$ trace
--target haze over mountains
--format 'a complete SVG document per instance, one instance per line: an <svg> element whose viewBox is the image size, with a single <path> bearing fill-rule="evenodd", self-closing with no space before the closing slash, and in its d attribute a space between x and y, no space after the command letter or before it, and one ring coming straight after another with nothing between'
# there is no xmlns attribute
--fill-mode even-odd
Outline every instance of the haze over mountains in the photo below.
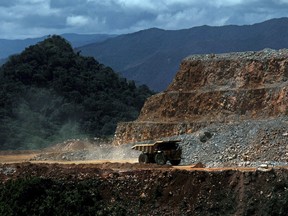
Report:
<svg viewBox="0 0 288 216"><path fill-rule="evenodd" d="M232 52L243 51L257 51L266 48L279 49L288 47L288 18L279 18L252 25L238 26L234 25L214 27L208 26L201 26L188 29L178 30L165 30L154 28L117 36L105 35L99 39L97 35L90 35L88 40L83 35L82 42L77 44L67 37L63 36L72 43L73 47L79 47L75 49L85 56L92 56L102 63L111 67L117 72L121 73L123 76L140 84L145 84L154 90L161 91L167 87L175 75L182 59L192 54L203 54ZM11 40L10 48L17 45ZM0 59L2 55L4 49L0 48ZM4 43L0 40L0 45L3 46ZM4 44L8 44L7 40Z"/></svg>

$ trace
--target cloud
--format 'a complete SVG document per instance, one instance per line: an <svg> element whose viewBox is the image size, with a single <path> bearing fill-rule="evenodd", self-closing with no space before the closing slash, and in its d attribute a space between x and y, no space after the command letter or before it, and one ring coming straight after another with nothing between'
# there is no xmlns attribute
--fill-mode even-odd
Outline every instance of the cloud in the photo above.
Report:
<svg viewBox="0 0 288 216"><path fill-rule="evenodd" d="M67 17L66 21L67 25L72 26L83 26L89 23L89 18L84 16L70 16L68 17Z"/></svg>
<svg viewBox="0 0 288 216"><path fill-rule="evenodd" d="M15 4L15 2L10 0L1 0L0 5L0 7L10 7Z"/></svg>
<svg viewBox="0 0 288 216"><path fill-rule="evenodd" d="M154 27L166 29L179 29L202 25L220 25L235 24L239 25L252 24L274 18L287 16L288 12L288 0L216 0L208 0L204 1L194 0L107 0L20 0L1 0L0 5L0 29L2 38L17 38L27 36L42 36L45 34L58 34L70 32L81 33L126 33Z"/></svg>

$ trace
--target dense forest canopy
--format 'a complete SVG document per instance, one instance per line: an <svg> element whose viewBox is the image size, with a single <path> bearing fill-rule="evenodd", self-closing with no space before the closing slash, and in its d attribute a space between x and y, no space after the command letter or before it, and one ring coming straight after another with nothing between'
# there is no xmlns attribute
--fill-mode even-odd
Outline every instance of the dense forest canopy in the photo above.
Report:
<svg viewBox="0 0 288 216"><path fill-rule="evenodd" d="M26 48L21 54L12 56L0 69L0 149L28 149L43 148L50 144L72 138L88 138L113 135L118 121L128 121L136 119L146 98L154 93L146 86L136 86L134 81L128 81L117 74L109 67L104 66L91 57L83 57L79 53L75 53L69 43L61 37L54 35L35 45Z"/></svg>

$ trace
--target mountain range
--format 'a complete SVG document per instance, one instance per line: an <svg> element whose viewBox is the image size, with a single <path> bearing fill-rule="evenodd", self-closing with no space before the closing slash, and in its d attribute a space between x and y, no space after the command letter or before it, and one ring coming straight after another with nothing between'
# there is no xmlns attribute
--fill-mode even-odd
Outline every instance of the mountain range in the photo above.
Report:
<svg viewBox="0 0 288 216"><path fill-rule="evenodd" d="M5 59L11 55L16 54L21 52L26 48L31 45L33 45L41 41L50 36L45 36L36 38L18 39L0 39L0 64L4 62L4 58ZM79 47L88 44L97 42L101 42L107 39L108 38L116 36L117 35L101 34L83 34L65 33L67 34L62 34L61 36L70 42L73 47Z"/></svg>
<svg viewBox="0 0 288 216"><path fill-rule="evenodd" d="M115 71L120 72L123 76L136 81L140 83L144 83L154 90L161 91L167 87L174 77L179 67L181 60L191 54L204 54L233 52L244 51L257 51L265 48L280 49L288 47L288 18L281 18L277 19L273 19L257 24L240 26L232 25L215 27L209 26L201 26L188 29L178 30L164 30L155 28L144 30L130 34L122 35L106 40L100 43L89 44L79 48L82 54L92 56L103 63L112 67Z"/></svg>
<svg viewBox="0 0 288 216"><path fill-rule="evenodd" d="M83 55L88 56L92 56L97 60L110 67L114 70L130 80L134 80L139 84L145 84L155 91L162 91L167 87L174 77L179 67L181 60L186 57L193 54L206 54L245 51L257 51L266 48L277 49L288 48L288 18L277 18L260 23L240 26L236 25L216 26L202 26L179 30L166 30L155 28L148 29L128 34L117 35L76 35L70 38L66 35L63 35L72 45L78 51ZM8 42L4 42L0 40L0 46L7 44L10 49L17 46L17 41L12 40ZM8 48L4 49L0 48L0 59L4 52L7 58ZM81 41L76 43L76 37L81 37ZM21 42L31 42L32 39L28 39ZM43 39L38 38L39 42Z"/></svg>

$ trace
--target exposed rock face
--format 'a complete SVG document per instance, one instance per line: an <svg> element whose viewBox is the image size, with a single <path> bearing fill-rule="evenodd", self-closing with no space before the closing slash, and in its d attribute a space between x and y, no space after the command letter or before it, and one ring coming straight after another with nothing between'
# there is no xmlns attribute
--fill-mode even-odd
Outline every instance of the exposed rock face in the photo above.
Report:
<svg viewBox="0 0 288 216"><path fill-rule="evenodd" d="M184 59L176 76L166 91L162 92L151 97L147 100L142 110L138 119L134 122L122 123L118 125L115 135L114 144L127 143L148 140L152 140L182 134L192 133L198 130L214 123L227 123L231 124L249 120L260 121L258 120L276 119L288 115L288 50L284 49L278 51L266 49L259 52L250 52L223 54L197 55L190 56Z"/></svg>

